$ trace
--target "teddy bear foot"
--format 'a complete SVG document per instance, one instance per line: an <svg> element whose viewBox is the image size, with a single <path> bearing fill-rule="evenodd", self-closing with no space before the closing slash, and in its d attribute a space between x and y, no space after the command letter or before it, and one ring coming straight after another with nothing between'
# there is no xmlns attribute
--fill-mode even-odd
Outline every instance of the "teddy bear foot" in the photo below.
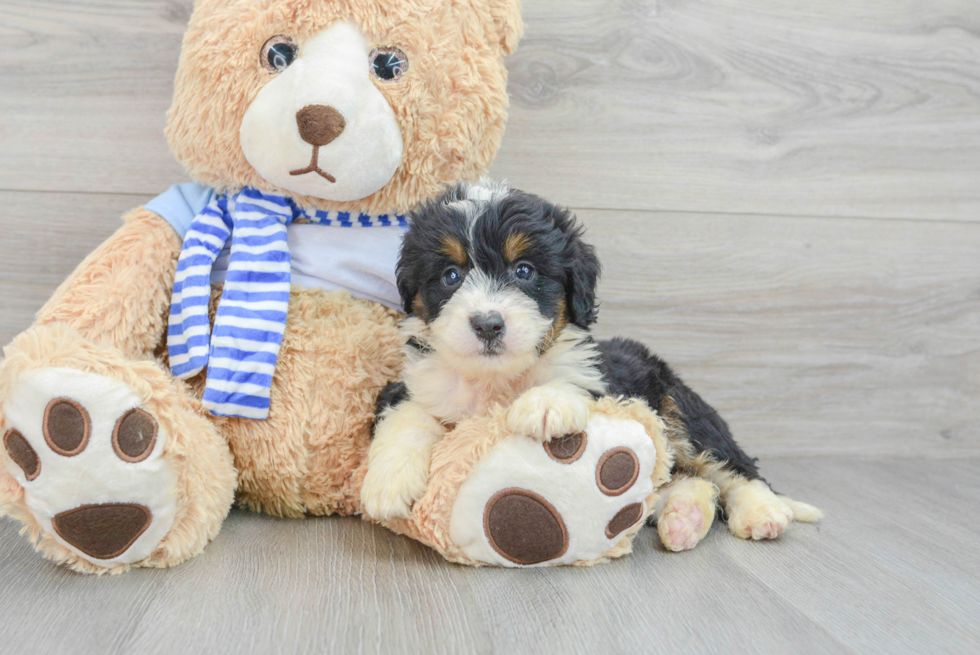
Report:
<svg viewBox="0 0 980 655"><path fill-rule="evenodd" d="M524 436L511 436L500 443L476 467L460 488L452 513L450 532L454 544L472 561L503 566L528 566L590 563L629 552L632 537L652 508L648 505L655 488L653 478L658 452L643 426L639 422L596 414L589 420L584 431L544 443Z"/></svg>
<svg viewBox="0 0 980 655"><path fill-rule="evenodd" d="M141 408L139 396L120 382L72 369L43 369L23 380L5 401L4 448L23 480L27 507L41 528L80 556L97 565L131 564L150 555L173 525L176 509L176 471L162 455L166 438L157 419Z"/></svg>
<svg viewBox="0 0 980 655"><path fill-rule="evenodd" d="M192 412L182 417L179 404L161 417L152 392L177 395L176 389L151 389L155 380L138 391L117 377L58 366L26 367L32 355L17 351L16 342L0 374L4 394L2 431L6 472L18 486L0 485L8 493L0 493L2 511L24 521L44 554L84 571L120 570L131 565L168 566L187 558L216 529L231 503L234 475L229 454L203 448L197 450L213 459L184 465L177 456L180 429L205 421ZM188 480L206 472L194 469L211 465L215 480ZM203 497L188 498L186 492L193 486L206 493ZM191 507L207 501L217 502L215 507ZM205 510L196 516L187 514L192 509Z"/></svg>

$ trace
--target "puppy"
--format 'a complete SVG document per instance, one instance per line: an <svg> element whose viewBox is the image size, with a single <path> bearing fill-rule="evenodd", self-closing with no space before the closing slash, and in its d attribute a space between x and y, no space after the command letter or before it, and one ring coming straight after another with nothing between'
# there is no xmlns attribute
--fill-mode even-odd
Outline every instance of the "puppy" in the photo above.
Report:
<svg viewBox="0 0 980 655"><path fill-rule="evenodd" d="M388 385L379 398L378 420L361 497L366 513L380 519L410 516L412 503L426 492L431 448L458 420L483 413L495 405L508 406L508 429L543 441L583 430L590 416L590 401L603 394L642 398L665 419L678 468L659 508L661 540L673 551L692 547L708 531L719 492L733 532L742 538L776 538L794 517L794 506L803 521L817 510L775 495L759 475L755 462L737 446L724 419L639 342L623 339L595 342L587 329L597 320L596 287L601 268L594 249L582 240L583 230L568 211L498 182L483 180L478 185L461 184L413 212L396 273L405 311L406 363L402 381Z"/></svg>

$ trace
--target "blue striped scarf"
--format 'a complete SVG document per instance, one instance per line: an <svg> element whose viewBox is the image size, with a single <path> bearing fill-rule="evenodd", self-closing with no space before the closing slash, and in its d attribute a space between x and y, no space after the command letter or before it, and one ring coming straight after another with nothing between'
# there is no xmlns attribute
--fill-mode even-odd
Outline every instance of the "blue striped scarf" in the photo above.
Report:
<svg viewBox="0 0 980 655"><path fill-rule="evenodd" d="M405 216L374 216L301 209L290 198L247 188L234 195L219 195L195 218L185 236L175 278L168 331L168 351L171 370L176 377L186 379L208 368L203 404L212 414L262 420L269 416L271 384L284 334L290 294L291 264L286 227L297 219L330 226L361 227L407 225ZM230 237L231 245L227 275L211 333L208 311L211 293L211 268Z"/></svg>

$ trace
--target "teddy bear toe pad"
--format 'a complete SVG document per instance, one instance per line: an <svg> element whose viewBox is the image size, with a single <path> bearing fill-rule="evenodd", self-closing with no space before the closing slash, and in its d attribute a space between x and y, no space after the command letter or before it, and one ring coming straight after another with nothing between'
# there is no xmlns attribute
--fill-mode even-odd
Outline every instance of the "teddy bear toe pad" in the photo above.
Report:
<svg viewBox="0 0 980 655"><path fill-rule="evenodd" d="M24 488L26 505L42 529L64 546L95 565L106 567L137 562L151 554L173 525L176 505L176 475L162 453L166 435L156 419L140 407L140 398L126 385L116 380L71 369L49 368L27 375L4 401L4 444L8 463L7 470Z"/></svg>
<svg viewBox="0 0 980 655"><path fill-rule="evenodd" d="M647 514L646 498L654 491L652 478L657 451L642 425L634 421L595 415L583 431L546 444L536 439L516 435L499 442L478 464L461 487L452 510L449 533L455 544L472 560L503 566L533 566L567 564L601 558L614 548L625 532L639 523Z"/></svg>

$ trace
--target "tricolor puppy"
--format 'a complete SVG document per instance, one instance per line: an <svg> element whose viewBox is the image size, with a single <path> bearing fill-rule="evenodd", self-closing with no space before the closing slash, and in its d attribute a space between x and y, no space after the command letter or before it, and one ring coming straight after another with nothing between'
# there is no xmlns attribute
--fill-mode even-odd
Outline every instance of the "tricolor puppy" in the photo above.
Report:
<svg viewBox="0 0 980 655"><path fill-rule="evenodd" d="M398 283L406 314L407 360L402 381L388 386L379 399L378 420L362 494L365 512L378 519L410 516L411 506L426 490L431 449L452 424L498 405L508 406L508 429L544 441L582 430L589 419L589 401L602 394L644 398L666 420L678 467L671 490L713 513L719 489L737 537L769 538L777 536L793 517L794 506L804 516L812 508L775 495L761 479L754 461L739 448L722 418L675 375L667 365L638 342L620 339L596 343L587 330L596 320L596 285L601 270L594 248L582 240L583 230L567 210L488 179L476 185L461 184L418 209L411 217L398 264ZM703 535L684 534L676 549L689 548Z"/></svg>

